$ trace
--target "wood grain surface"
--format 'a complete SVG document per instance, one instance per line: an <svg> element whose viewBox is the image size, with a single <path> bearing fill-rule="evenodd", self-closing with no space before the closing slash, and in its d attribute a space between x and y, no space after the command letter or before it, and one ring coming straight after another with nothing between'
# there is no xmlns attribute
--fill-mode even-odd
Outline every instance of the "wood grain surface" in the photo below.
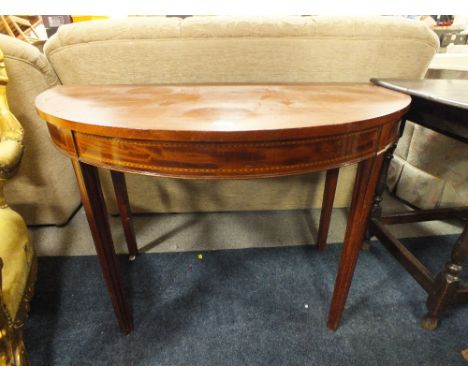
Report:
<svg viewBox="0 0 468 382"><path fill-rule="evenodd" d="M311 135L311 128L315 136L328 135L346 131L355 132L377 124L383 124L399 118L410 102L410 97L370 84L304 84L300 85L231 85L159 86L60 86L47 90L36 98L36 108L41 117L53 125L88 134L141 139L159 139L171 141L184 141L188 139L223 141L298 138Z"/></svg>

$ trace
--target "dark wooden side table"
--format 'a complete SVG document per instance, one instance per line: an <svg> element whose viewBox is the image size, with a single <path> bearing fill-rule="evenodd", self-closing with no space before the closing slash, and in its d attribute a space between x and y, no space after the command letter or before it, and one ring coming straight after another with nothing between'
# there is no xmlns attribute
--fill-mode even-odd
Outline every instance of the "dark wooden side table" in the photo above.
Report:
<svg viewBox="0 0 468 382"><path fill-rule="evenodd" d="M46 91L36 98L37 113L47 122L51 138L57 148L70 158L75 170L84 206L104 277L121 330L127 335L133 328L133 320L126 298L111 236L106 209L96 168L105 168L111 171L130 254L136 255L137 249L123 172L129 172L155 176L196 179L239 179L273 177L327 170L326 188L320 228L319 248L325 246L339 167L358 163L350 213L327 325L333 330L337 329L344 308L365 230L384 153L397 140L400 120L408 108L411 97L370 84L346 85L307 84L303 85L208 85L180 86L60 86Z"/></svg>
<svg viewBox="0 0 468 382"><path fill-rule="evenodd" d="M377 237L381 242L428 293L427 305L428 311L421 324L423 328L431 330L435 329L442 314L451 304L468 302L468 284L463 284L459 278L463 263L468 259L468 207L421 210L390 215L382 216L380 205L385 187L388 166L392 158L396 143L388 151L383 163L381 176L376 189L376 193L369 223L369 234ZM412 96L412 103L405 119L419 124L462 142L468 143L468 80L382 80L376 79L371 81L383 87L397 91ZM447 263L446 268L435 276L406 248L395 238L385 226L389 224L400 224L436 220L455 219L465 220L464 229L452 251L451 260Z"/></svg>

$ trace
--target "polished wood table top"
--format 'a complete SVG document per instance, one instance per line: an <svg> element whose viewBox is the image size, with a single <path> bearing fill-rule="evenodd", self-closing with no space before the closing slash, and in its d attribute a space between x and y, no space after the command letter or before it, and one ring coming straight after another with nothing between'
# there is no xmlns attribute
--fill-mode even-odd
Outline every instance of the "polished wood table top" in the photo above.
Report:
<svg viewBox="0 0 468 382"><path fill-rule="evenodd" d="M400 120L408 109L411 100L409 96L369 84L334 84L246 85L99 86L60 86L47 90L36 98L37 112L47 123L52 140L58 149L71 159L80 188L81 196L106 283L121 330L126 334L134 330L131 311L126 300L111 235L97 168L110 169L130 255L134 257L138 252L131 219L130 207L123 173L130 172L147 175L196 179L237 179L281 176L327 170L324 198L318 238L318 249L324 249L330 221L339 168L354 163L358 166L347 228L327 325L334 330L338 327L351 282L385 150L397 140Z"/></svg>
<svg viewBox="0 0 468 382"><path fill-rule="evenodd" d="M407 119L455 139L468 143L468 123L466 123L468 116L468 80L440 79L404 80L388 79L371 79L373 83L388 89L394 90L412 97L412 103L408 114Z"/></svg>
<svg viewBox="0 0 468 382"><path fill-rule="evenodd" d="M372 82L389 89L420 98L457 107L468 110L468 80L446 79L432 79L410 80L388 79L373 79Z"/></svg>
<svg viewBox="0 0 468 382"><path fill-rule="evenodd" d="M392 138L393 131L389 124L401 118L410 102L409 97L369 84L340 85L311 84L307 85L206 85L182 86L61 86L50 89L38 96L36 104L39 115L49 123L49 129L58 147L71 156L77 145L80 160L90 164L103 165L116 170L186 178L245 178L296 174L336 167L337 163L353 163L370 156L387 146ZM65 135L73 130L73 145ZM314 143L315 150L310 150L310 143Z"/></svg>
<svg viewBox="0 0 468 382"><path fill-rule="evenodd" d="M76 131L96 134L143 139L160 139L178 141L196 138L206 140L250 140L283 138L286 133L290 139L303 137L307 133L302 129L313 129L315 135L327 135L344 131L351 132L365 129L378 119L382 124L390 121L409 105L408 97L368 84L343 85L313 84L309 85L216 85L174 86L60 86L47 90L37 98L36 105L40 115L47 121L61 127L70 128ZM327 130L320 130L322 126L327 126Z"/></svg>

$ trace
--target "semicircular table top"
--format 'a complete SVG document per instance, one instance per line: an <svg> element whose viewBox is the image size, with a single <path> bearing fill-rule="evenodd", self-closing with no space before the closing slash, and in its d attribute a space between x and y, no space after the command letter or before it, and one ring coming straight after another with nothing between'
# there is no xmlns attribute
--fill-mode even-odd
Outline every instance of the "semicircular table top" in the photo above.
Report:
<svg viewBox="0 0 468 382"><path fill-rule="evenodd" d="M317 130L317 135L324 135L328 131L320 132L318 128L327 126L330 134L342 131L350 132L368 127L377 123L382 124L393 120L409 106L411 100L409 96L369 84L302 84L280 85L271 84L251 85L163 85L128 86L124 85L88 86L58 86L45 91L36 98L36 108L41 117L55 126L72 129L80 132L119 137L123 136L142 139L152 139L183 140L193 136L216 140L228 137L235 140L236 133L240 133L238 139L269 139L290 134L291 138L300 137L304 129L310 134L310 129Z"/></svg>

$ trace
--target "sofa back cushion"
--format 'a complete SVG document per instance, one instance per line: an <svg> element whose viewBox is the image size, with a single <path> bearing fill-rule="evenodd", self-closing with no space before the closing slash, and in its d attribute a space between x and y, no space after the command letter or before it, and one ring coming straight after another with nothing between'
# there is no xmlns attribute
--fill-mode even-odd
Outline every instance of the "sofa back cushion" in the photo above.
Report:
<svg viewBox="0 0 468 382"><path fill-rule="evenodd" d="M398 17L334 17L318 16L258 17L196 16L183 19L160 17L139 17L120 20L94 21L63 26L47 43L44 49L58 76L63 84L139 84L186 83L339 82L366 82L372 77L422 78L439 45L436 35L422 23Z"/></svg>

